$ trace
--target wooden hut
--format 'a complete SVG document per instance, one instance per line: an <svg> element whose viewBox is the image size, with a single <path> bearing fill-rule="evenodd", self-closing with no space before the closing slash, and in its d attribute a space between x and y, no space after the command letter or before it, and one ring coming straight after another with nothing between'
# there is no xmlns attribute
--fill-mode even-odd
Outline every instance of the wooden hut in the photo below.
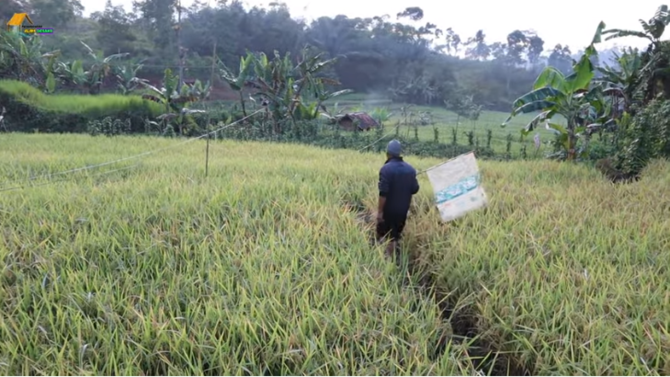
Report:
<svg viewBox="0 0 670 377"><path fill-rule="evenodd" d="M337 118L337 122L340 127L348 131L359 130L367 131L373 128L379 127L378 122L374 120L371 116L366 113L359 112L357 113L351 113L345 114Z"/></svg>

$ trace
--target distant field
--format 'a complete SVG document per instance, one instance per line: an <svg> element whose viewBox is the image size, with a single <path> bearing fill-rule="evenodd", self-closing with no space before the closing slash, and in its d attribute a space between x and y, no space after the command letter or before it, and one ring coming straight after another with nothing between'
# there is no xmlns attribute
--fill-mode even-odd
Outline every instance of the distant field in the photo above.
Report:
<svg viewBox="0 0 670 377"><path fill-rule="evenodd" d="M382 258L382 250L369 244L370 229L350 207L361 202L369 212L375 208L377 172L384 156L350 151L328 151L304 146L220 141L212 142L209 177L204 177L204 142L194 142L144 159L132 169L100 176L77 173L66 182L1 193L0 198L0 257L4 263L0 280L0 372L4 374L109 374L398 375L474 375L464 347L447 344L453 333L434 302L421 294L415 277L405 281L408 271ZM657 161L648 167L639 183L615 186L589 167L548 161L482 162L483 185L490 199L490 207L449 224L441 224L433 205L432 190L425 174L407 226L404 252L430 272L441 291L453 293L452 300L469 309L482 339L537 375L670 375L670 295L670 250L669 163ZM8 135L0 139L0 182L12 187L10 180L97 163L176 144L178 140L144 137L93 138L85 135ZM441 160L406 158L420 170Z"/></svg>
<svg viewBox="0 0 670 377"><path fill-rule="evenodd" d="M333 113L340 112L362 111L371 112L375 109L387 109L391 114L390 120L384 122L385 134L393 132L395 127L399 127L400 135L414 137L414 126L406 126L405 119L403 115L403 107L407 107L407 113L413 114L406 119L411 123L418 120L421 113L430 113L433 125L417 126L417 132L420 140L430 141L435 140L435 128L438 132L438 140L443 143L452 143L455 130L458 144L467 145L468 141L467 132L472 131L481 146L486 146L487 138L487 131L491 130L491 147L499 154L505 153L508 135L512 137L511 150L512 155L518 157L521 153L521 148L525 144L528 157L540 157L552 150L546 143L553 140L554 135L543 127L535 131L540 134L541 145L539 149L535 149L533 137L535 132L521 140L521 130L533 119L534 115L522 114L512 119L508 125L504 128L500 126L508 117L510 113L491 111L483 111L477 121L460 118L454 113L443 107L418 106L395 103L383 96L371 94L354 93L341 96L326 102L327 109ZM235 105L236 101L226 101L226 106ZM564 123L564 119L556 118L557 123ZM248 109L253 108L250 103Z"/></svg>
<svg viewBox="0 0 670 377"><path fill-rule="evenodd" d="M543 142L553 139L553 134L542 127L538 131L543 145L536 152L533 139L534 133L520 140L520 131L533 119L534 115L523 114L516 117L504 128L499 126L509 117L510 112L483 111L477 121L460 118L454 113L443 107L418 106L394 103L389 99L383 96L371 94L354 93L335 98L326 104L332 108L335 104L343 111L357 110L370 112L377 108L386 108L391 112L392 118L384 124L390 131L400 123L401 134L414 136L413 126L408 127L404 125L403 107L408 107L407 113L412 113L412 120L418 120L421 113L430 113L433 125L418 126L418 136L420 140L434 140L435 136L434 128L438 129L438 137L441 142L452 142L454 129L456 131L458 144L468 144L466 133L472 131L479 140L480 145L485 146L487 138L487 130L492 130L491 146L496 152L503 153L506 148L508 134L512 135L512 155L519 155L521 146L525 144L529 155L537 153L541 155L548 151ZM563 119L557 119L557 123L562 123Z"/></svg>

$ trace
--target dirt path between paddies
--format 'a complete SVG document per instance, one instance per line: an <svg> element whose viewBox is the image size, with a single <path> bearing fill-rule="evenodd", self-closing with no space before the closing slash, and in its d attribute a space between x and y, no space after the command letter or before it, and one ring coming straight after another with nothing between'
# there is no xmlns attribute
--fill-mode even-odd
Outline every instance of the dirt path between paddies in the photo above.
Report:
<svg viewBox="0 0 670 377"><path fill-rule="evenodd" d="M467 345L469 358L473 365L484 374L492 376L532 376L531 369L523 365L511 355L498 350L489 342L483 340L478 330L477 323L479 316L474 305L460 305L461 298L449 294L435 284L433 275L422 261L419 251L422 240L418 238L411 241L414 242L401 241L394 260L400 269L413 278L414 284L407 278L403 279L408 288L417 290L417 294L427 295L433 299L438 306L444 321L448 321L452 329L454 336L453 342ZM361 202L346 203L346 209L355 214L357 220L362 224L361 230L369 234L369 239L372 246L376 244L375 223L375 218L372 211ZM449 341L445 339L436 347L435 355L441 354ZM416 214L420 216L425 214Z"/></svg>

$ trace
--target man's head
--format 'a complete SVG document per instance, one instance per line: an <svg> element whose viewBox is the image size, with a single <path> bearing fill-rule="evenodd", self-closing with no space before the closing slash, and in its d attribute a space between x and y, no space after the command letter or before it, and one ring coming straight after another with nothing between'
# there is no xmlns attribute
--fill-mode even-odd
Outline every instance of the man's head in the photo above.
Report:
<svg viewBox="0 0 670 377"><path fill-rule="evenodd" d="M400 142L394 139L395 140L392 140L388 143L386 152L387 158L398 157L400 157L401 152L402 148Z"/></svg>

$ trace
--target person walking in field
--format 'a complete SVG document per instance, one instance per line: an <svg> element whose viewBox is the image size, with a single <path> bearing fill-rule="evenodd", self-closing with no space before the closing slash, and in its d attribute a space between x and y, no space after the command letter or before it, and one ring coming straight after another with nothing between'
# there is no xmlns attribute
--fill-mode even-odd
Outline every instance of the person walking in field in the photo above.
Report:
<svg viewBox="0 0 670 377"><path fill-rule="evenodd" d="M401 157L402 146L398 140L393 140L388 143L386 154L387 159L379 172L379 180L378 185L379 195L377 217L377 237L380 242L388 236L390 241L386 249L386 255L390 257L397 246L404 228L413 195L418 192L420 187L417 178L417 171Z"/></svg>

